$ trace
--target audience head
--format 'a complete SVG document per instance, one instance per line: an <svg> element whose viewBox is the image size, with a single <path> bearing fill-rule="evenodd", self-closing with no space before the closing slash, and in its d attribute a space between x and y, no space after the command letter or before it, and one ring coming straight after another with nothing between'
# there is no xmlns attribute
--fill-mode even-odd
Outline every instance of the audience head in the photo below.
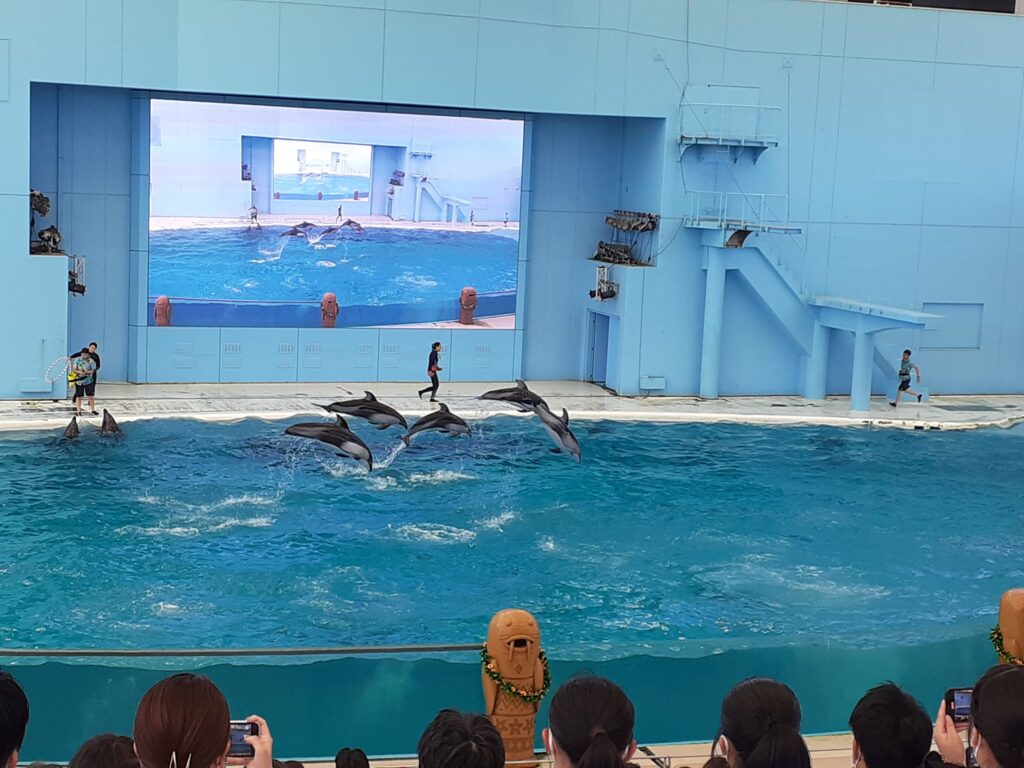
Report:
<svg viewBox="0 0 1024 768"><path fill-rule="evenodd" d="M633 737L635 715L633 705L621 688L609 680L593 676L581 676L572 678L562 685L551 699L548 716L550 725L543 733L545 747L559 768L621 768L632 756L636 749L636 743Z"/></svg>
<svg viewBox="0 0 1024 768"><path fill-rule="evenodd" d="M187 768L223 768L230 743L230 718L226 700L217 687L205 676L183 673L166 678L151 688L142 698L137 711L134 728L135 748L142 768Z"/></svg>
<svg viewBox="0 0 1024 768"><path fill-rule="evenodd" d="M12 768L17 764L29 717L29 708L27 698L18 683L7 673L0 671L0 768Z"/></svg>
<svg viewBox="0 0 1024 768"><path fill-rule="evenodd" d="M972 712L973 724L972 743L980 768L1024 768L1024 666L1004 664L991 668L975 684L972 700Z"/></svg>
<svg viewBox="0 0 1024 768"><path fill-rule="evenodd" d="M442 347L442 343L439 341L437 341L432 344L432 350L435 351L439 351Z"/></svg>
<svg viewBox="0 0 1024 768"><path fill-rule="evenodd" d="M810 757L800 733L801 712L798 700L789 687L770 678L750 678L735 685L722 702L719 736L715 745L733 768L810 768Z"/></svg>
<svg viewBox="0 0 1024 768"><path fill-rule="evenodd" d="M890 681L868 691L856 705L848 721L854 736L853 753L854 768L919 768L929 751L932 738L932 727L929 717L917 701Z"/></svg>
<svg viewBox="0 0 1024 768"><path fill-rule="evenodd" d="M461 713L451 709L441 710L424 732L418 743L418 764L420 768L502 768L505 761L505 752L502 738L490 719L483 715Z"/></svg>
<svg viewBox="0 0 1024 768"><path fill-rule="evenodd" d="M120 736L110 733L94 737L83 744L71 759L67 768L138 768L139 761L136 756L132 739L126 736Z"/></svg>
<svg viewBox="0 0 1024 768"><path fill-rule="evenodd" d="M365 752L361 749L351 749L346 747L341 749L337 754L335 758L335 764L336 768L369 768L369 762Z"/></svg>

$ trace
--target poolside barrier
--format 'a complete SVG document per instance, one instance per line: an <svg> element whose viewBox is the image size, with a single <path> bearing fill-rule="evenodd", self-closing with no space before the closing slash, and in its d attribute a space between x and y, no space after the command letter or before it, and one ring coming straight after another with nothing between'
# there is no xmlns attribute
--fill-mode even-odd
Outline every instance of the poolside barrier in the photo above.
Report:
<svg viewBox="0 0 1024 768"><path fill-rule="evenodd" d="M465 325L473 325L474 321L474 313L478 305L478 296L477 291L474 287L467 286L462 289L459 301L460 306L459 319L459 323Z"/></svg>

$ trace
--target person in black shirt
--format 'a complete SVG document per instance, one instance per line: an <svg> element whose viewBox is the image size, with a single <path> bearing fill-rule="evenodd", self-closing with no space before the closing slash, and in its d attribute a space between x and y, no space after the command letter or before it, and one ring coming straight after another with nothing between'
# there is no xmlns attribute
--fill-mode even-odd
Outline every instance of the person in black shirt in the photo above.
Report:
<svg viewBox="0 0 1024 768"><path fill-rule="evenodd" d="M93 415L97 415L95 404L95 388L98 377L98 372L101 366L101 361L97 351L98 346L96 342L91 342L88 347L87 350L91 359L95 365L95 371L93 372L92 381L87 385L83 387L83 393L88 399L90 409ZM78 352L70 356L71 361L82 356L82 352Z"/></svg>
<svg viewBox="0 0 1024 768"><path fill-rule="evenodd" d="M441 342L435 342L432 346L428 361L427 374L431 382L431 386L419 390L418 394L421 399L424 393L431 392L430 402L436 402L436 396L439 386L439 382L437 373L442 370L439 363L442 346Z"/></svg>

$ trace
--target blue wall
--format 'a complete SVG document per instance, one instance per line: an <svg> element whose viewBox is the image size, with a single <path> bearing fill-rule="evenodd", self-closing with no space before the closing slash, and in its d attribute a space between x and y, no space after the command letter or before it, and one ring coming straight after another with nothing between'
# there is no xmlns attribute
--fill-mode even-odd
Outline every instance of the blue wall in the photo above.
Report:
<svg viewBox="0 0 1024 768"><path fill-rule="evenodd" d="M904 346L912 347L933 393L1021 391L1024 380L1024 307L1014 289L1024 283L1024 125L1022 121L1024 18L797 0L590 0L551 4L484 0L337 0L331 4L242 0L166 0L147 4L102 0L58 0L48 15L48 54L38 57L38 14L21 5L5 9L0 47L0 244L7 269L0 321L12 342L0 382L1 397L43 396L40 370L60 351L97 337L110 375L121 365L135 378L153 362L134 289L124 298L126 260L128 286L137 286L142 241L122 242L126 194L133 231L146 184L124 125L131 89L350 102L362 108L388 104L534 114L524 192L523 330L513 333L513 366L530 378L582 378L588 310L619 318L619 348L610 385L622 392L639 392L640 376L664 376L668 393L695 393L699 379L704 287L699 233L679 226L688 190L711 189L789 194L792 214L803 233L757 239L808 294L829 293L950 314L923 331L885 332L878 343L890 358ZM725 164L691 151L681 160L677 142L683 91L711 83L753 87L760 103L782 107L779 144L754 164L748 154ZM798 392L801 357L752 290L729 276L722 360L722 393ZM608 234L602 214L619 206L661 212L654 268L613 268L621 292L613 302L592 302L585 293L594 283L593 246ZM68 311L63 260L27 256L24 235L29 184L57 189L56 219L71 249L89 256L89 293ZM836 332L829 367L829 391L849 390L850 345ZM332 48L308 46L308 29L334 29L334 43L360 64L337 77ZM35 88L30 121L30 81L117 88L125 90L69 92ZM432 40L429 68L417 42ZM132 162L127 188L117 170ZM46 117L58 110L59 130Z"/></svg>

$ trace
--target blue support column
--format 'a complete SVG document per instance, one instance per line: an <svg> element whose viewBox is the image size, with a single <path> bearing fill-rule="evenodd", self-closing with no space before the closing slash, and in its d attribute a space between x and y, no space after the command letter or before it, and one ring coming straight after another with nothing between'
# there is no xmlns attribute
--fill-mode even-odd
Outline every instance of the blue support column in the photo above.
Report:
<svg viewBox="0 0 1024 768"><path fill-rule="evenodd" d="M825 400L827 392L827 374L831 329L816 321L813 332L811 353L807 363L805 389L805 397L814 400Z"/></svg>
<svg viewBox="0 0 1024 768"><path fill-rule="evenodd" d="M726 272L724 259L720 248L708 247L707 252L705 306L703 328L700 382L700 397L713 400L719 396L722 327L723 322Z"/></svg>
<svg viewBox="0 0 1024 768"><path fill-rule="evenodd" d="M870 411L870 402L874 349L874 334L859 330L855 332L855 339L851 388L851 410L858 411Z"/></svg>

